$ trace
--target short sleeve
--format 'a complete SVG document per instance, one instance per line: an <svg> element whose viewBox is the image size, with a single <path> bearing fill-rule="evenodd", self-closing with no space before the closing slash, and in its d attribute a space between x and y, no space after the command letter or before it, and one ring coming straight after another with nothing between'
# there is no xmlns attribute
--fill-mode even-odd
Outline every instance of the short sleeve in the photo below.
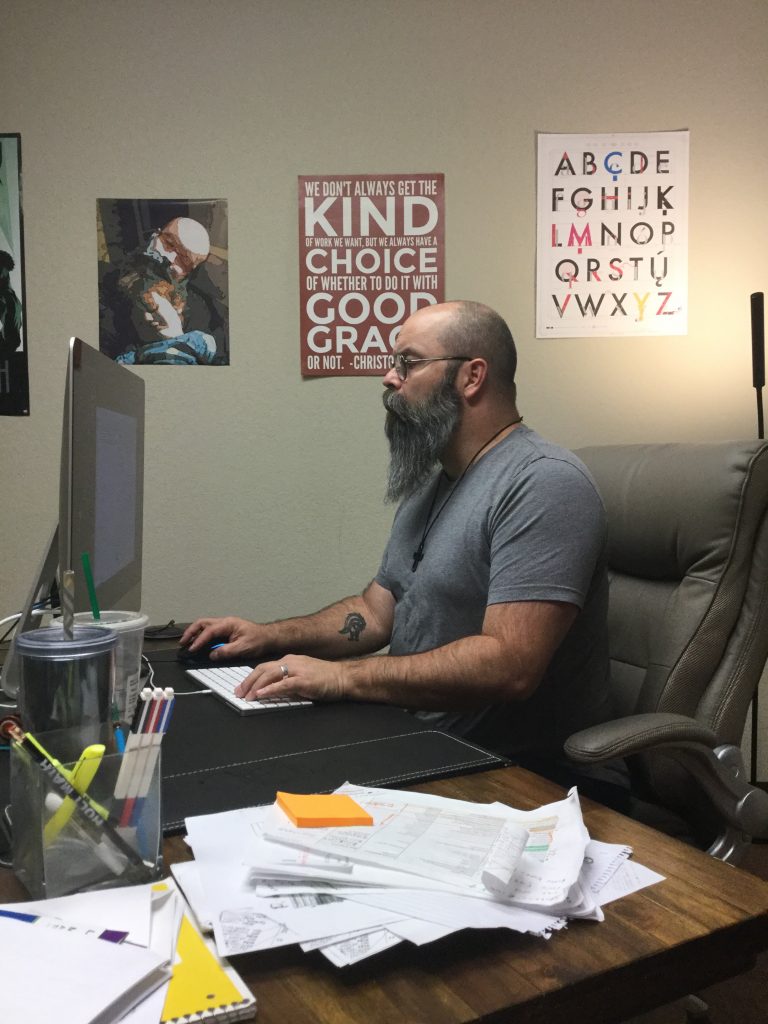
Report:
<svg viewBox="0 0 768 1024"><path fill-rule="evenodd" d="M547 600L571 603L583 608L595 572L603 557L606 534L605 510L595 484L585 469L572 462L550 457L544 457L532 461L515 479L514 485L495 506L489 519L490 565L488 604L517 601Z"/></svg>

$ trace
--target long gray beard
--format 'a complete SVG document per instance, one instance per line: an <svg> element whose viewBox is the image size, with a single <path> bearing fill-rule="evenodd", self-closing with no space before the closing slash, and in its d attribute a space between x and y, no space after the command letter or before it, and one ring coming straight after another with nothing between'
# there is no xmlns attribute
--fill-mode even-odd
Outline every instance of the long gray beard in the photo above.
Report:
<svg viewBox="0 0 768 1024"><path fill-rule="evenodd" d="M421 403L409 405L397 391L387 391L382 397L387 410L385 432L390 444L390 457L386 493L387 501L396 502L418 491L429 479L461 419L461 400L454 387L455 375L449 373L433 394Z"/></svg>

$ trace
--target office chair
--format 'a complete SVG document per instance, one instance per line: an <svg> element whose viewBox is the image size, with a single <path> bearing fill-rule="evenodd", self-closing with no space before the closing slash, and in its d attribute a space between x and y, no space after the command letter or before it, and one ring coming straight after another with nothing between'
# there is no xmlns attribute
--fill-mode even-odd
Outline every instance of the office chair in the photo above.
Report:
<svg viewBox="0 0 768 1024"><path fill-rule="evenodd" d="M624 757L631 773L632 815L666 831L693 839L722 860L737 862L753 837L768 831L768 793L749 785L740 748L747 712L768 654L768 443L761 441L719 443L590 446L577 452L595 477L607 508L610 591L608 620L612 683L617 719L573 734L564 746L570 760L584 767Z"/></svg>

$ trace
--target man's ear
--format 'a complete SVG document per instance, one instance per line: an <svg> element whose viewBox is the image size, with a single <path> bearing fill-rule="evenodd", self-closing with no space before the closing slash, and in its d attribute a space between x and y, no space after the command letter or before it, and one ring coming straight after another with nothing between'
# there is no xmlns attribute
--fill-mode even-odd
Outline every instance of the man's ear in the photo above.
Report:
<svg viewBox="0 0 768 1024"><path fill-rule="evenodd" d="M488 365L486 360L478 357L467 361L462 365L460 373L460 385L464 396L467 402L471 403L477 400L486 390L488 379Z"/></svg>

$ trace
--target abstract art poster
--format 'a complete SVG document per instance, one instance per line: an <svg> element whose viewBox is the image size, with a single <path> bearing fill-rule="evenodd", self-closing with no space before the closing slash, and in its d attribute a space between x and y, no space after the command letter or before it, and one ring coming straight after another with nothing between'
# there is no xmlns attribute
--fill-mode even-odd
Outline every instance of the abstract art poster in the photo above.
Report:
<svg viewBox="0 0 768 1024"><path fill-rule="evenodd" d="M102 352L120 363L134 365L229 365L228 220L226 199L179 200L97 199L98 282L99 286L99 344Z"/></svg>
<svg viewBox="0 0 768 1024"><path fill-rule="evenodd" d="M21 172L21 143L19 134L5 133L0 135L0 415L29 415L28 354L27 350Z"/></svg>
<svg viewBox="0 0 768 1024"><path fill-rule="evenodd" d="M539 134L537 157L537 337L583 337L687 334L688 325L688 212L689 134L686 130L654 133L571 134Z"/></svg>
<svg viewBox="0 0 768 1024"><path fill-rule="evenodd" d="M414 174L365 174L300 176L298 181L301 368L302 376L357 376L384 374L402 322L416 309L443 301L445 288L445 236L444 175L418 172Z"/></svg>

